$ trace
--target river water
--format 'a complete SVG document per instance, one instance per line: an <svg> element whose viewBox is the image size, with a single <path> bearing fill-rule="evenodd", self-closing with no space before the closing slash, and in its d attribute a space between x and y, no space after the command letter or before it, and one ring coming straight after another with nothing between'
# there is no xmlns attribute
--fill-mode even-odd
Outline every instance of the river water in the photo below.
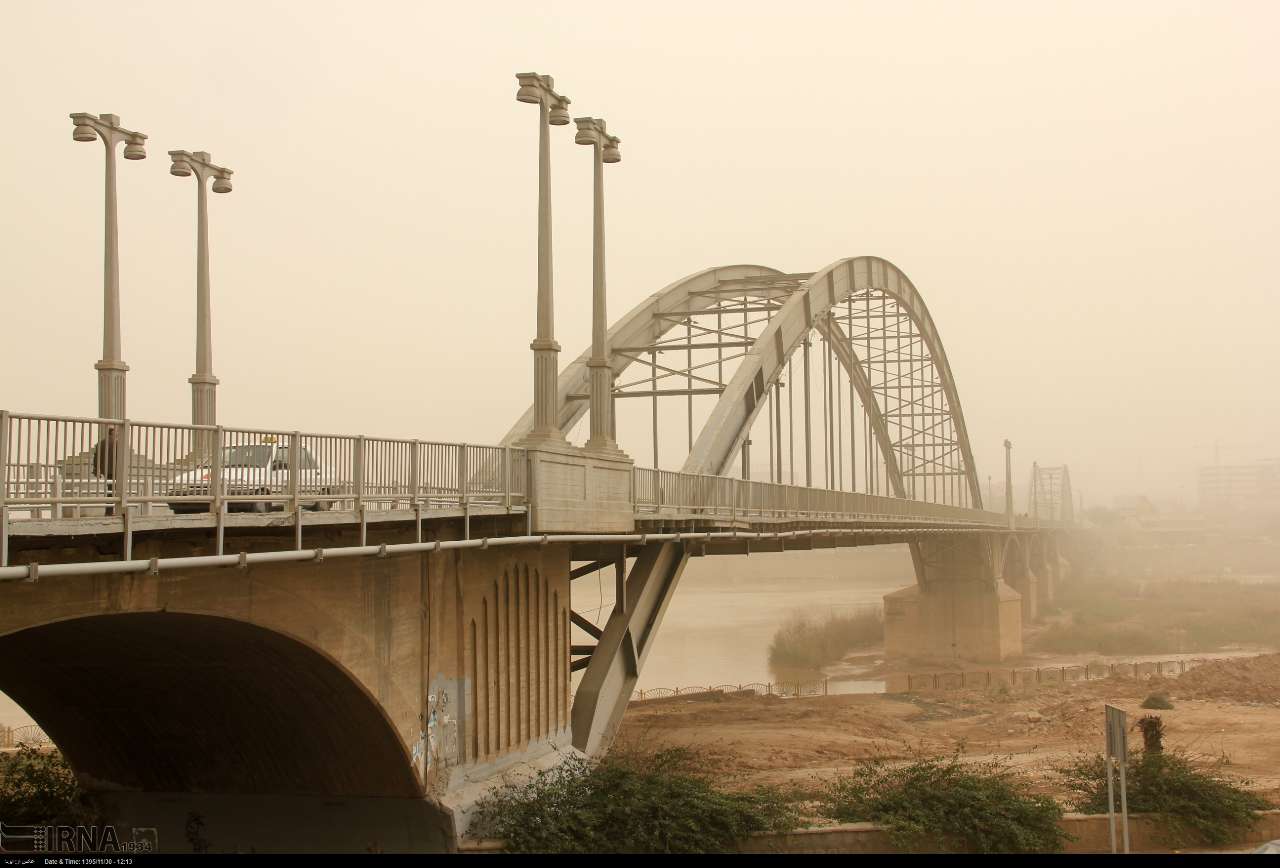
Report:
<svg viewBox="0 0 1280 868"><path fill-rule="evenodd" d="M884 594L915 583L909 551L905 545L695 558L691 560L664 618L637 685L640 690L815 679L816 673L781 672L769 668L768 647L777 629L795 615L843 614L881 604ZM603 625L612 606L612 571L574 581L573 609ZM845 681L831 683L832 692L869 692L882 688L882 682Z"/></svg>

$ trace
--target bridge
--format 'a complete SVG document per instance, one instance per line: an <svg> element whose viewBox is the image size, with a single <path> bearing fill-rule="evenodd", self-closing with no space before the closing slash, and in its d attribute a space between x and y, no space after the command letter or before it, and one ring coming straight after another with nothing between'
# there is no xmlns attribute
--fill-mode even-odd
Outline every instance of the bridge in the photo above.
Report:
<svg viewBox="0 0 1280 868"><path fill-rule="evenodd" d="M605 328L602 270L598 269L593 345L562 369L550 329L549 255L541 276L532 403L501 440L485 445L227 426L215 422L207 332L192 423L0 412L0 688L27 710L119 817L179 842L189 814L199 813L218 848L445 850L464 829L476 798L505 773L549 766L571 748L594 755L608 748L690 558L898 543L909 545L918 582L885 598L886 653L901 657L998 660L1021 653L1021 625L1036 618L1065 572L1062 539L1072 525L1070 477L1065 468L1034 468L1027 513L1014 514L1009 460L1002 509L984 503L955 377L922 294L897 266L873 255L844 258L808 274L743 264L707 269L672 283ZM602 628L573 610L573 581L604 569L614 574L616 604ZM116 352L110 363L106 407L123 407L125 370ZM623 446L648 448L650 467L639 466ZM590 436L582 447L571 442L589 416ZM618 438L637 423L649 436Z"/></svg>
<svg viewBox="0 0 1280 868"><path fill-rule="evenodd" d="M1049 600L1062 565L1057 538L1070 521L1070 481L1065 469L1035 469L1030 515L984 509L957 391L936 327L911 281L885 260L858 256L800 276L748 265L708 269L657 292L610 328L612 398L681 405L688 420L695 395L715 400L679 471L636 467L624 453L571 446L567 437L587 410L587 353L558 375L560 441L531 441L532 408L493 446L304 432L0 413L1 687L29 711L88 779L112 783L126 812L159 811L153 793L183 793L230 829L241 829L256 812L315 820L340 796L356 817L389 816L418 830L398 845L429 846L453 834L446 806L465 807L494 775L514 764L538 763L569 744L590 754L604 749L619 721L689 558L908 542L919 584L886 597L886 651L895 655L996 660L1021 652L1020 625ZM618 603L602 630L572 610L572 581L602 568L615 572ZM763 427L769 479L751 479L750 448Z"/></svg>

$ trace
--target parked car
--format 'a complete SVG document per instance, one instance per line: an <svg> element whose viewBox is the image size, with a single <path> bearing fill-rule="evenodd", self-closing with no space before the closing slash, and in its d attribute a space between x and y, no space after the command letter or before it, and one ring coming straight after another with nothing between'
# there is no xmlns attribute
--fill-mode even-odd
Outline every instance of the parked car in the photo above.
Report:
<svg viewBox="0 0 1280 868"><path fill-rule="evenodd" d="M290 450L287 444L265 441L260 443L225 446L221 456L221 488L223 496L234 497L261 495L282 498L290 495ZM320 465L306 447L298 447L299 495L330 497L341 493L343 485L336 477ZM206 496L210 494L211 466L204 466L176 476L169 487L169 495L175 497ZM271 500L233 501L228 504L228 511L243 510L266 513L274 507ZM175 513L204 512L209 510L209 503L183 501L170 501L167 506ZM325 510L330 508L332 501L327 499L302 500L306 508Z"/></svg>

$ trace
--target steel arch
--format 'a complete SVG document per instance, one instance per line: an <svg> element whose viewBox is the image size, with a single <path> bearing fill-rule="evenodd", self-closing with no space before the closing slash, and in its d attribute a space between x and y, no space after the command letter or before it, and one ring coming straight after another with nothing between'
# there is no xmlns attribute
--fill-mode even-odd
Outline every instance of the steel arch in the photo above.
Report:
<svg viewBox="0 0 1280 868"><path fill-rule="evenodd" d="M903 380L921 389L921 372L929 367L944 400L930 410L931 417L945 417L951 426L962 475L969 504L981 509L981 493L958 392L938 331L918 290L898 267L877 256L843 258L808 276L773 315L742 358L698 436L683 466L684 472L723 475L745 440L768 392L812 330L817 330L829 343L856 390L873 432L892 494L902 497L913 495L904 481L912 473L913 436L943 423L902 420L920 408L904 411L901 396L892 411L885 407L890 389L884 386L887 349L876 360L874 346L860 356L852 338L854 319L850 313L842 326L840 307L858 301L864 311L873 299L881 304L878 315L883 322L890 316L910 321L908 342L918 341L922 356L896 357L898 388ZM761 266L737 265L704 270L674 283L648 298L611 327L608 337L610 348L653 344L678 324L663 312L705 310L714 304L708 291L732 281L742 285L734 295L761 296L776 292L776 283L785 273ZM561 373L558 383L561 430L567 433L588 409L586 400L571 400L588 390L587 350ZM508 434L503 443L516 442L531 429L533 415L530 407ZM636 360L613 351L611 358L615 378ZM761 287L751 288L751 278L760 278ZM880 373L880 383L873 382L872 373Z"/></svg>

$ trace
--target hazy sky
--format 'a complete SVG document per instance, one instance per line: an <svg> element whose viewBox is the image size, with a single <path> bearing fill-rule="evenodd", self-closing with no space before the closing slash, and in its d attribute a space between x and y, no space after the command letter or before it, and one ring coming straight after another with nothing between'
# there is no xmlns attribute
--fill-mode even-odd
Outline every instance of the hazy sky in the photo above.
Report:
<svg viewBox="0 0 1280 868"><path fill-rule="evenodd" d="M516 71L552 73L577 114L602 115L623 141L624 162L607 171L610 307L614 317L676 278L709 266L746 262L805 272L857 253L885 256L909 274L929 303L955 371L982 478L1002 471L1001 439L1014 440L1018 465L1066 462L1089 503L1140 490L1193 499L1196 463L1241 461L1280 456L1278 316L1280 155L1280 4L1269 2L736 3L9 3L0 32L0 73L8 133L0 139L1 407L18 411L92 415L101 345L102 148L72 141L70 111L113 112L149 137L147 161L119 164L123 336L131 418L187 421L194 332L194 182L168 175L167 149L206 150L235 172L235 192L211 198L215 373L221 378L219 420L231 424L495 443L529 403L535 294L536 110L514 101ZM569 126L553 131L558 336L567 362L589 342L590 167Z"/></svg>

